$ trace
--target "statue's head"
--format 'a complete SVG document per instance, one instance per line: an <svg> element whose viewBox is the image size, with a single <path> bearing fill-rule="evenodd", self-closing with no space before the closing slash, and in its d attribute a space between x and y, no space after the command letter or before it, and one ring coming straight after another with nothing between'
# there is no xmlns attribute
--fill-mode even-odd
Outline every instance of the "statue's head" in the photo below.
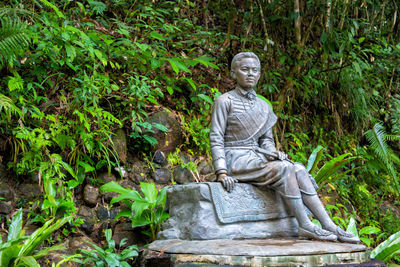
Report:
<svg viewBox="0 0 400 267"><path fill-rule="evenodd" d="M245 90L249 90L256 86L260 77L260 70L261 66L259 58L255 54L251 52L241 52L234 56L231 63L231 77L236 80L238 86Z"/></svg>

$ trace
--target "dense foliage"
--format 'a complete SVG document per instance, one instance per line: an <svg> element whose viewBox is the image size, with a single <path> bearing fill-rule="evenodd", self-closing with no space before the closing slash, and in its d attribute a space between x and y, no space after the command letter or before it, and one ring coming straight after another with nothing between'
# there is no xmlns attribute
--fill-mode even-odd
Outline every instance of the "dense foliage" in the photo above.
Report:
<svg viewBox="0 0 400 267"><path fill-rule="evenodd" d="M262 60L262 74L257 92L271 101L279 119L275 129L275 139L278 148L289 153L292 158L307 165L310 155L314 156L312 173L317 175L326 195L334 198L327 206L333 218L343 226L347 226L352 218L356 218L359 227L373 227L380 230L367 232L368 242L372 247L399 230L400 161L398 157L400 132L400 78L400 33L398 17L399 4L395 1L358 0L294 1L266 0L188 0L96 1L42 0L32 1L2 1L0 6L0 158L20 179L37 174L46 194L42 203L41 220L76 212L73 192L87 179L95 179L98 171L119 166L119 160L114 148L112 133L122 127L129 135L130 148L139 156L148 153L155 141L150 133L156 128L166 130L162 125L147 122L148 115L162 107L179 114L186 141L181 150L209 157L208 132L210 112L214 97L233 88L233 82L229 77L229 62L238 51L254 51Z"/></svg>

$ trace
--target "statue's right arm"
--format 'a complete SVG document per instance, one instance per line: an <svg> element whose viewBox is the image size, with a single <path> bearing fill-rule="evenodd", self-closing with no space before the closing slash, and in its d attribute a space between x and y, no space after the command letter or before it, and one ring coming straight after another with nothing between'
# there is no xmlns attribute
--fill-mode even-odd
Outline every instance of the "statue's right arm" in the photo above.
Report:
<svg viewBox="0 0 400 267"><path fill-rule="evenodd" d="M225 158L224 143L224 136L229 112L230 104L230 100L226 95L222 95L215 100L211 117L210 142L211 151L213 162L214 169L216 174L219 179L227 175L227 167Z"/></svg>

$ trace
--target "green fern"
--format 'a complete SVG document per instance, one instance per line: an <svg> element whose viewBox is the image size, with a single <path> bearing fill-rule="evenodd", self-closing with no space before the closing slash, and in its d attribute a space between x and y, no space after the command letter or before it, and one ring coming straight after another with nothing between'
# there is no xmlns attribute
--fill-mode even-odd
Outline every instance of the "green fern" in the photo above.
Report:
<svg viewBox="0 0 400 267"><path fill-rule="evenodd" d="M390 113L389 113L391 118L390 118L392 126L392 132L396 134L397 134L397 140L399 140L400 132L400 95L396 94L389 100L390 102L391 107L390 109Z"/></svg>
<svg viewBox="0 0 400 267"><path fill-rule="evenodd" d="M13 19L20 19L29 21L34 22L38 20L43 21L43 19L33 11L21 8L11 7L2 7L4 8L0 8L0 18L5 18L7 17Z"/></svg>
<svg viewBox="0 0 400 267"><path fill-rule="evenodd" d="M12 100L8 97L0 93L0 115L4 112L8 118L12 114L17 114L21 117L22 117L22 113L20 109L16 106L14 104ZM0 118L2 117L1 115Z"/></svg>
<svg viewBox="0 0 400 267"><path fill-rule="evenodd" d="M398 196L399 194L399 185L398 180L395 169L393 165L393 159L395 159L394 153L387 144L386 141L388 139L386 133L384 126L380 123L376 123L372 129L367 131L365 135L367 139L370 143L373 150L378 159L382 162L388 173L391 178L396 190Z"/></svg>
<svg viewBox="0 0 400 267"><path fill-rule="evenodd" d="M29 46L29 38L26 33L26 23L22 23L18 20L4 19L0 19L1 26L0 29L0 68L7 64L11 67L13 66L17 56Z"/></svg>

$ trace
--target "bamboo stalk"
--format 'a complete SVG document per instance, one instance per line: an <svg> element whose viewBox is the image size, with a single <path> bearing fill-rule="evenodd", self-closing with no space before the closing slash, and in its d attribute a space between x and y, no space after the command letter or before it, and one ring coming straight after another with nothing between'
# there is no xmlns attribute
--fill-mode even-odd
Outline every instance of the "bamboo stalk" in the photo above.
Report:
<svg viewBox="0 0 400 267"><path fill-rule="evenodd" d="M326 13L325 28L325 32L329 32L330 25L330 21L331 11L332 2L331 0L327 0L326 7Z"/></svg>

